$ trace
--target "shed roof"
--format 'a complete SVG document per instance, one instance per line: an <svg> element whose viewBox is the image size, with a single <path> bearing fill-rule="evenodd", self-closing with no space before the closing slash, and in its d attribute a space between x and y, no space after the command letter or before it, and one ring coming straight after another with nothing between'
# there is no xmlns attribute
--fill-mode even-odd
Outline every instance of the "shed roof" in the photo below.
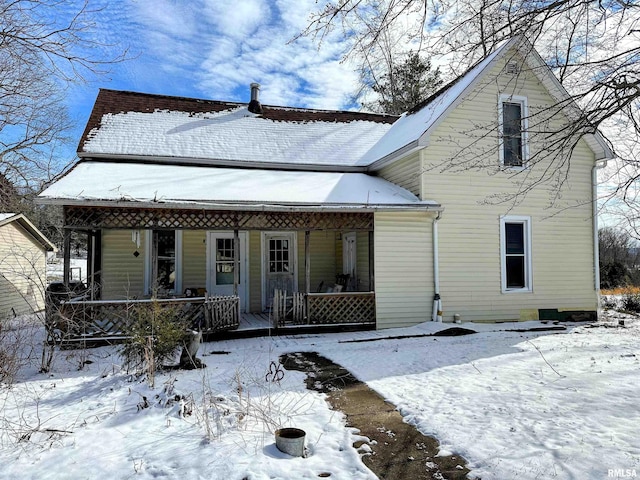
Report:
<svg viewBox="0 0 640 480"><path fill-rule="evenodd" d="M277 209L339 210L348 209L367 210L390 209L423 210L439 209L439 205L432 201L422 201L407 190L380 178L361 173L291 171L156 164L91 161L83 161L78 164L66 175L40 194L40 203L74 204L79 202L84 205L125 204L140 206L161 206L272 210Z"/></svg>
<svg viewBox="0 0 640 480"><path fill-rule="evenodd" d="M39 243L48 251L57 251L57 248L32 222L28 220L24 214L12 213L0 213L0 227L8 224L14 222L18 223L25 230Z"/></svg>

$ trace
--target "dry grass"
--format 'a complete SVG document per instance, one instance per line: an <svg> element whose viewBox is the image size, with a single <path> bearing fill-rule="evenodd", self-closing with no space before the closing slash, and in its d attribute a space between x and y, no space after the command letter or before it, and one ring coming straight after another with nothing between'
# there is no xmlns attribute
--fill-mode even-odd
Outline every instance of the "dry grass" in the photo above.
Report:
<svg viewBox="0 0 640 480"><path fill-rule="evenodd" d="M636 295L640 294L640 287L636 286L626 286L624 287L619 287L612 289L601 289L601 295Z"/></svg>

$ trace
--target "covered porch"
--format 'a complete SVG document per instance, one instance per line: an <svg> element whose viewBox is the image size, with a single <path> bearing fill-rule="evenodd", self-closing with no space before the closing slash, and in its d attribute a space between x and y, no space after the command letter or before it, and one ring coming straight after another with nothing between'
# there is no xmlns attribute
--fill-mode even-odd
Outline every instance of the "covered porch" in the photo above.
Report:
<svg viewBox="0 0 640 480"><path fill-rule="evenodd" d="M70 287L70 254L72 233L86 235L88 258L88 285L83 295L72 295L48 309L58 315L61 324L80 326L73 331L86 335L120 335L134 305L143 306L159 302L180 304L180 309L196 310L192 323L213 333L241 328L243 318L266 318L271 328L307 328L314 325L361 325L377 328L415 324L430 318L433 292L431 232L440 204L420 199L406 189L380 178L363 173L308 171L119 162L107 159L83 161L39 196L39 203L61 205L64 212L64 283ZM235 315L218 325L213 305L224 305L225 315ZM111 323L108 318L124 319Z"/></svg>
<svg viewBox="0 0 640 480"><path fill-rule="evenodd" d="M86 234L88 257L87 291L49 307L57 318L49 320L65 327L67 337L117 337L122 335L136 310L153 305L176 309L190 324L208 334L233 330L293 329L314 326L365 326L375 328L373 212L332 211L270 212L152 208L98 207L65 206L64 281L70 280L69 255L72 232Z"/></svg>

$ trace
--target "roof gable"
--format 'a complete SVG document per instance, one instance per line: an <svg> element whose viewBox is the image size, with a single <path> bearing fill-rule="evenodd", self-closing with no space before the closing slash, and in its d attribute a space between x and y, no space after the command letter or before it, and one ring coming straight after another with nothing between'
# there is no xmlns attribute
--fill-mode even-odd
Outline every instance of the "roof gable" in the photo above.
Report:
<svg viewBox="0 0 640 480"><path fill-rule="evenodd" d="M46 251L57 251L56 247L37 227L22 214L10 213L0 213L0 227L1 227L10 223L15 222L21 226L23 230L27 232L35 241L43 246Z"/></svg>
<svg viewBox="0 0 640 480"><path fill-rule="evenodd" d="M476 85L483 73L487 72L499 57L503 55L518 39L514 38L506 42L460 77L446 85L420 105L402 115L385 136L364 156L363 161L372 164L374 168L386 164L385 160L393 160L393 157L419 147L423 146L419 141L426 133L437 125L465 96Z"/></svg>
<svg viewBox="0 0 640 480"><path fill-rule="evenodd" d="M494 51L462 75L441 89L421 104L403 115L362 159L374 171L402 157L407 153L427 145L429 134L463 101L492 69L496 63L515 48L525 61L532 66L532 70L551 95L563 108L570 118L574 118L579 108L531 44L523 37L517 36L503 43ZM600 133L584 135L586 141L596 155L596 159L611 158L613 155L606 142Z"/></svg>

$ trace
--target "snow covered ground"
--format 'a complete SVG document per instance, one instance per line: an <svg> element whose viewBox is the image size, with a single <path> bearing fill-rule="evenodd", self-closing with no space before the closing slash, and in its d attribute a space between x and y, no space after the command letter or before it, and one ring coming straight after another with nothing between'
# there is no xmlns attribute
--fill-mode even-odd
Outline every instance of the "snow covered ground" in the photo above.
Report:
<svg viewBox="0 0 640 480"><path fill-rule="evenodd" d="M241 480L323 478L342 479L375 479L351 445L357 433L344 427L342 414L329 410L321 394L305 390L302 372L285 371L280 384L270 382L269 370L282 352L317 351L346 367L396 405L407 421L441 440L443 451L455 451L468 459L472 479L610 479L610 469L640 476L640 321L625 316L625 327L617 327L617 317L594 327L573 325L563 332L517 332L505 330L542 325L538 323L489 325L463 324L479 333L460 337L429 337L381 339L386 336L424 334L443 328L441 324L426 323L413 328L368 332L247 339L202 344L199 355L208 367L197 371L172 371L157 375L155 389L125 373L115 347L57 352L53 373L39 375L36 357L21 373L16 385L0 388L0 477L13 479L82 478L161 478ZM273 431L280 426L294 426L306 430L307 458L291 458L275 449Z"/></svg>
<svg viewBox="0 0 640 480"><path fill-rule="evenodd" d="M47 261L46 267L47 283L58 282L62 281L63 277L63 271L64 267L62 258L54 258L54 261ZM79 280L86 281L87 272L86 268L87 266L87 262L86 258L71 258L70 261L72 281Z"/></svg>

